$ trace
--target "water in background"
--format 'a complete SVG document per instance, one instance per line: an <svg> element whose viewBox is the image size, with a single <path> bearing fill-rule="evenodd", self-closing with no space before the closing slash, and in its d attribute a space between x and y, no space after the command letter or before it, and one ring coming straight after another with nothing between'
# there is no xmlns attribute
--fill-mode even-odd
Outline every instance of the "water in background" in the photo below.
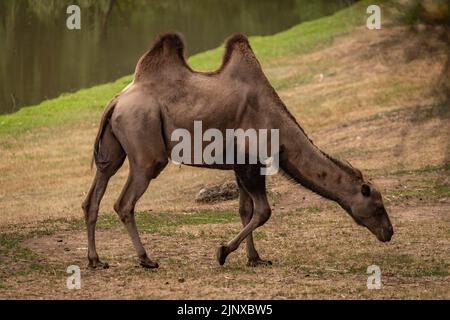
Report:
<svg viewBox="0 0 450 320"><path fill-rule="evenodd" d="M133 73L137 59L148 49L156 34L168 31L179 31L184 34L189 55L217 46L233 32L242 32L248 35L268 35L284 30L300 22L311 20L330 14L354 2L349 0L287 0L281 1L259 0L168 0L164 1L148 0L0 0L0 113L16 112L21 106L36 104L43 100L55 97L64 92L74 91L78 89L112 81L122 76ZM78 4L82 11L82 30L71 31L66 28L66 7L72 4Z"/></svg>

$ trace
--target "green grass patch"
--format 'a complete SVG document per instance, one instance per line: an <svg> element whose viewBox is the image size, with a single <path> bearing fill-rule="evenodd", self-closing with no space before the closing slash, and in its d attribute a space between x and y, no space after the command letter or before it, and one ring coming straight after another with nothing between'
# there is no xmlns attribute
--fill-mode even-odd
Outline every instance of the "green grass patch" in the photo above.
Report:
<svg viewBox="0 0 450 320"><path fill-rule="evenodd" d="M413 174L428 173L440 172L449 171L450 169L450 163L442 163L444 164L432 165L428 165L420 168L409 170L399 170L392 173L390 174L395 175Z"/></svg>
<svg viewBox="0 0 450 320"><path fill-rule="evenodd" d="M27 248L23 246L23 242L36 237L51 236L62 230L66 231L85 230L85 224L84 219L77 218L71 219L60 219L46 220L29 230L18 225L7 228L14 231L0 232L0 257L4 257L10 263L20 263L20 268L14 274L26 275L32 272L46 270L51 267L41 262L39 255ZM179 226L193 225L216 224L235 222L241 222L238 216L235 212L225 211L219 211L204 210L196 212L183 214L184 213L160 212L162 213L146 212L142 212L136 213L136 224L140 232L157 233L170 236L174 234ZM107 229L122 228L122 223L116 214L110 213L100 214L97 223L97 229ZM12 274L11 270L0 267L0 276L9 276ZM262 233L257 233L262 239L266 236Z"/></svg>
<svg viewBox="0 0 450 320"><path fill-rule="evenodd" d="M135 216L137 226L140 231L151 233L157 233L169 235L172 235L175 230L178 226L187 225L220 224L240 221L236 212L204 210L193 213L186 213L164 212L159 213L151 212L138 212ZM120 227L122 223L116 214L109 213L107 214L100 214L97 224L98 228L109 229Z"/></svg>
<svg viewBox="0 0 450 320"><path fill-rule="evenodd" d="M0 137L5 136L15 136L31 130L35 128L44 128L63 124L78 123L86 121L99 120L101 111L108 101L112 98L126 86L131 81L132 77L128 76L109 84L100 85L89 89L84 89L72 94L64 94L55 99L45 101L36 106L22 108L16 113L5 115L0 115Z"/></svg>
<svg viewBox="0 0 450 320"><path fill-rule="evenodd" d="M444 197L450 197L450 187L449 183L444 181L442 177L434 180L428 180L424 181L430 186L424 187L413 187L405 189L397 190L392 190L387 194L391 197L386 201L388 205L393 202L401 202L405 200L413 199L418 200L435 200L440 199Z"/></svg>
<svg viewBox="0 0 450 320"><path fill-rule="evenodd" d="M351 259L351 261L359 261L358 264L350 266L347 270L349 273L356 274L366 274L368 266L374 264L380 266L383 279L383 275L409 277L416 277L418 278L430 276L437 277L447 277L449 274L449 268L450 264L440 259L419 259L415 256L403 253L379 254L373 255L367 252L354 255Z"/></svg>
<svg viewBox="0 0 450 320"><path fill-rule="evenodd" d="M329 78L335 75L335 72L327 71L331 68L336 65L336 61L333 59L327 59L325 60L316 61L313 63L303 65L299 68L294 65L289 65L287 66L293 69L297 69L297 72L286 77L274 77L270 80L272 84L276 90L282 90L291 88L309 83L316 79L318 75L322 74L324 78Z"/></svg>
<svg viewBox="0 0 450 320"><path fill-rule="evenodd" d="M253 235L254 240L267 240L268 238L267 233L266 233L263 231L255 231L254 230Z"/></svg>
<svg viewBox="0 0 450 320"><path fill-rule="evenodd" d="M156 233L169 233L169 236L179 226L193 225L216 224L235 222L239 221L238 215L234 212L229 212L227 211L221 212L206 210L197 212L184 214L182 213L170 213L164 212L156 214L151 212L150 213L146 212L141 213L136 216L136 222L139 229L145 232Z"/></svg>
<svg viewBox="0 0 450 320"><path fill-rule="evenodd" d="M55 230L44 227L40 227L36 229L25 233L18 231L16 232L0 233L0 257L4 257L7 261L7 265L13 264L20 267L16 268L4 268L0 267L0 277L7 277L13 274L22 275L26 275L33 272L46 270L48 266L39 261L39 255L22 245L23 241L30 239L34 237L50 235L54 233Z"/></svg>
<svg viewBox="0 0 450 320"><path fill-rule="evenodd" d="M319 207L321 206L314 205L310 205L310 206L299 208L298 207L295 211L297 212L304 213L317 213L322 212L323 208Z"/></svg>

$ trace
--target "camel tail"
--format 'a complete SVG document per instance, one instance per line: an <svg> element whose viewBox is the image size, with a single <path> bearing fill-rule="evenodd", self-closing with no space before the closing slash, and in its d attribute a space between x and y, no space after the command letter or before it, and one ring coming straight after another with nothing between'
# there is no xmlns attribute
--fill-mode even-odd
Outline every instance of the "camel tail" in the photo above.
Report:
<svg viewBox="0 0 450 320"><path fill-rule="evenodd" d="M106 127L109 123L110 119L112 115L117 102L115 99L109 103L106 107L103 113L100 124L98 133L97 134L94 144L93 152L93 156L91 162L91 170L93 167L94 162L96 163L97 167L102 164L100 149L101 147L101 141Z"/></svg>

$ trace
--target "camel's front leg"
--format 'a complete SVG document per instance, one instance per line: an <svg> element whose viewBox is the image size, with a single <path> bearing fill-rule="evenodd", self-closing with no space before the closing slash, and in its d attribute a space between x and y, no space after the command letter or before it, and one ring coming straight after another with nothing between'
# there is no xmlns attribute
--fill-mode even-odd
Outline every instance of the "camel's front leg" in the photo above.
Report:
<svg viewBox="0 0 450 320"><path fill-rule="evenodd" d="M251 219L253 215L253 201L250 196L247 192L243 187L238 176L236 174L236 180L239 187L240 192L239 197L240 202L239 205L239 211L243 227L247 226ZM248 260L247 265L253 267L260 265L272 265L272 262L268 260L262 260L259 255L255 247L252 232L246 237L246 249Z"/></svg>
<svg viewBox="0 0 450 320"><path fill-rule="evenodd" d="M224 264L227 256L238 248L241 242L251 235L254 230L265 223L270 218L271 210L266 196L265 181L265 176L260 175L260 171L258 166L242 166L235 169L236 174L242 186L248 194L253 202L253 214L250 220L239 234L227 244L219 247L217 251L217 259L220 265ZM254 246L250 245L255 253ZM256 258L254 255L252 258Z"/></svg>

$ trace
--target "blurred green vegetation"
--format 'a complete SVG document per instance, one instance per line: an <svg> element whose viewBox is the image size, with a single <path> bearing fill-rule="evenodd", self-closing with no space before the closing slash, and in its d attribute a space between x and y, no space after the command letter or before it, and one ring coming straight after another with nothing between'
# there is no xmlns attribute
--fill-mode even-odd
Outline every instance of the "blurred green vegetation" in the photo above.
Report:
<svg viewBox="0 0 450 320"><path fill-rule="evenodd" d="M397 18L401 21L413 27L417 26L418 24L439 25L450 25L450 0L409 0L405 1L398 1L394 2L398 10Z"/></svg>
<svg viewBox="0 0 450 320"><path fill-rule="evenodd" d="M393 15L398 21L410 27L410 31L423 36L424 42L418 45L423 47L426 46L426 40L435 39L439 41L448 48L447 53L447 57L442 69L441 73L435 82L434 89L435 94L442 97L442 103L446 105L450 110L450 0L398 0L393 2L397 10L396 14ZM416 50L420 51L421 47Z"/></svg>
<svg viewBox="0 0 450 320"><path fill-rule="evenodd" d="M193 0L188 2L185 0L162 1L158 0L73 0L69 1L63 0L1 0L0 7L4 12L11 10L19 10L25 8L45 21L51 20L58 16L61 11L64 12L68 4L78 5L82 9L88 9L97 11L106 14L110 11L112 7L117 7L120 11L125 13L147 8L151 7L156 11L160 8L180 8L180 4L185 9L189 11L202 11L212 3L222 1L220 0L210 0L206 4L204 0ZM293 8L303 8L295 13L302 17L314 18L314 13L318 18L325 12L333 11L337 8L343 7L340 1L320 1L298 0L290 0L293 4ZM254 0L247 0L247 4L251 6L257 4L263 6L268 5L262 1ZM356 1L355 0L342 1L349 5ZM230 5L234 5L237 9L236 3L230 2Z"/></svg>

